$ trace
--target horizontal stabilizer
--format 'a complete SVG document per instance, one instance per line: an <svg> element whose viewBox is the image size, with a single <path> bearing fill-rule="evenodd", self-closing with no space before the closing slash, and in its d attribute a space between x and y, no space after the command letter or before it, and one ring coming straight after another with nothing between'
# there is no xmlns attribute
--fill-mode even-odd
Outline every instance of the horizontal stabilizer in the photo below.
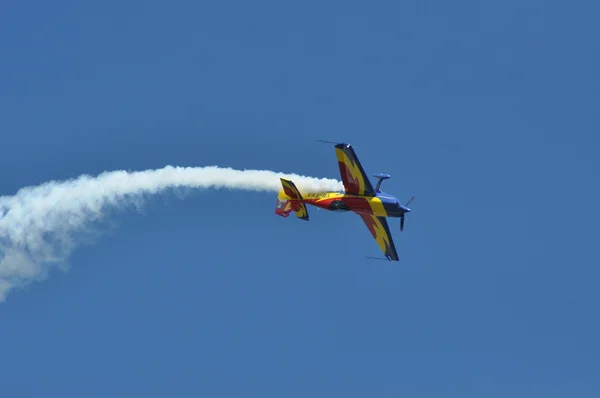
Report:
<svg viewBox="0 0 600 398"><path fill-rule="evenodd" d="M281 178L281 181L283 189L280 194L277 200L275 213L283 217L289 216L290 212L294 211L295 215L300 219L308 221L309 220L308 211L301 194L295 185L292 181Z"/></svg>

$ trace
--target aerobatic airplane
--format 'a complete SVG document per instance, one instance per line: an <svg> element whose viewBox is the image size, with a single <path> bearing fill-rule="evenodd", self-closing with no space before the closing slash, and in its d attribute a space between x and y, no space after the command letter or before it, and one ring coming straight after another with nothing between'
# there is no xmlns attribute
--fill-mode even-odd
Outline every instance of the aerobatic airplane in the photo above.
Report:
<svg viewBox="0 0 600 398"><path fill-rule="evenodd" d="M309 221L307 203L322 209L341 212L351 211L359 215L363 220L382 251L388 260L399 261L398 255L385 217L393 217L400 218L400 230L403 231L405 214L411 211L407 206L413 200L414 196L404 205L395 197L380 191L383 180L390 178L389 174L381 173L373 175L379 180L374 188L373 188L352 147L345 143L334 143L337 159L344 188L344 192L329 192L309 193L302 195L292 181L281 178L283 189L279 192L276 204L275 214L286 217L293 211L298 218L304 220Z"/></svg>

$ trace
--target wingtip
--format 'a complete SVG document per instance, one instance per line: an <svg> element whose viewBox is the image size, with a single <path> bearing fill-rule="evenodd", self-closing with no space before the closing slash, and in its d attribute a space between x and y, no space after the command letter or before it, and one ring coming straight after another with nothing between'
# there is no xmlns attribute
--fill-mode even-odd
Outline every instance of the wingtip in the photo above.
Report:
<svg viewBox="0 0 600 398"><path fill-rule="evenodd" d="M351 145L347 143L334 141L324 140L315 140L318 142L332 144L336 145L334 146L339 148L343 147L350 147Z"/></svg>

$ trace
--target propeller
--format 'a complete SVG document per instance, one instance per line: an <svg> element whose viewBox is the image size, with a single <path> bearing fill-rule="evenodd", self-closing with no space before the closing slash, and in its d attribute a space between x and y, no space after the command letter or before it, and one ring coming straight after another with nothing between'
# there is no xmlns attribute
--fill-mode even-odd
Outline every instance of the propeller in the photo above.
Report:
<svg viewBox="0 0 600 398"><path fill-rule="evenodd" d="M400 230L403 231L404 227L405 218L405 214L404 211L401 215L400 220ZM408 206L410 203L415 197L414 195L406 202L405 207L409 207Z"/></svg>

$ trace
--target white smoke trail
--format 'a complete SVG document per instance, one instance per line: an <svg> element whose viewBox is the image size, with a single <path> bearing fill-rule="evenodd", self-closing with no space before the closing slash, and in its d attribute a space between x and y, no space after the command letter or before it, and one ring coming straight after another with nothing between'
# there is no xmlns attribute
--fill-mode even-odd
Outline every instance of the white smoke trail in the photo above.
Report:
<svg viewBox="0 0 600 398"><path fill-rule="evenodd" d="M302 192L339 190L343 188L341 182L333 179L323 179L263 170L238 170L213 166L199 168L167 166L161 169L136 172L117 171L104 173L96 177L84 175L72 180L48 182L38 186L21 188L14 196L0 196L0 302L4 301L8 293L15 288L24 286L33 281L45 279L52 266L62 266L77 243L73 236L86 231L94 221L100 220L107 209L140 202L145 194L154 194L169 189L181 187L192 188L221 188L278 192L281 188L280 177L291 179Z"/></svg>

